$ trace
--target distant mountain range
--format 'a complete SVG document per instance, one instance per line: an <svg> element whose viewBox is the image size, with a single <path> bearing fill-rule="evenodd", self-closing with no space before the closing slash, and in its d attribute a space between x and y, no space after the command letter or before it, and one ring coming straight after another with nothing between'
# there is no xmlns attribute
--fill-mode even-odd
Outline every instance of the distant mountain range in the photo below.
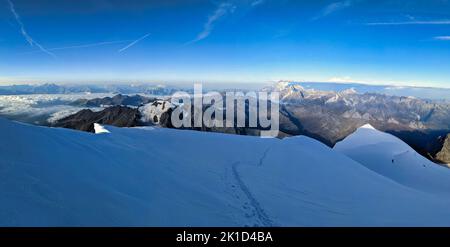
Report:
<svg viewBox="0 0 450 247"><path fill-rule="evenodd" d="M177 89L173 87L167 87L159 85L150 85L140 84L136 85L118 84L90 85L68 85L48 84L30 85L22 85L0 86L0 95L15 95L38 94L63 94L86 93L104 93L127 94L138 94L161 95L170 95L177 91Z"/></svg>
<svg viewBox="0 0 450 247"><path fill-rule="evenodd" d="M361 94L368 93L372 93L383 94L393 96L411 96L424 99L439 100L443 100L450 101L450 88L423 87L407 86L378 85L371 85L360 83L344 83L322 82L301 82L301 85L306 89L313 89L321 91L333 91L337 92L346 90L347 89L353 89Z"/></svg>
<svg viewBox="0 0 450 247"><path fill-rule="evenodd" d="M47 83L45 84L31 84L4 86L0 86L0 95L16 95L39 94L63 94L86 93L102 93L125 94L171 95L176 91L181 90L191 92L193 91L190 85L183 87L149 84L71 84L61 84ZM417 87L407 86L371 85L359 83L344 83L322 82L285 82L281 81L280 83L295 84L301 85L305 89L313 89L319 91L331 91L338 92L351 89L361 94L370 93L382 94L392 96L411 96L419 98L433 100L450 101L450 88ZM205 84L204 89L208 91L226 89L249 90L256 90L260 89L262 84L253 83L255 84Z"/></svg>
<svg viewBox="0 0 450 247"><path fill-rule="evenodd" d="M108 97L89 99L78 99L71 103L71 105L83 107L91 107L114 106L120 105L124 106L132 106L137 107L146 104L151 103L157 99L153 97L148 97L140 95L126 95L118 94L112 97Z"/></svg>

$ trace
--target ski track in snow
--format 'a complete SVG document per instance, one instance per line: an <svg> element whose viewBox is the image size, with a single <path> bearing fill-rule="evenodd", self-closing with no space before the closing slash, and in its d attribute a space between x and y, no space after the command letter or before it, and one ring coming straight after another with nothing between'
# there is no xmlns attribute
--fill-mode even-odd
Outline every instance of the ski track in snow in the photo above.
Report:
<svg viewBox="0 0 450 247"><path fill-rule="evenodd" d="M322 210L333 214L340 215L347 215L344 213L339 211L333 210L333 209L319 203L315 203L314 201L300 199L303 203L308 204L317 208L320 210ZM259 162L255 165L260 168L263 164L264 160L268 154L271 149L271 147L270 147L266 149L263 154L258 161ZM232 167L234 167L238 164L236 164ZM263 212L264 214L264 211Z"/></svg>
<svg viewBox="0 0 450 247"><path fill-rule="evenodd" d="M250 211L249 213L246 213L246 217L252 219L254 226L261 226L268 227L276 225L272 221L267 215L264 211L260 204L255 198L242 180L240 175L237 170L237 166L241 163L237 162L234 162L231 167L232 176L236 182L231 185L234 188L238 188L241 193L243 193L248 201L244 203L243 208ZM235 190L236 196L238 199L240 198L237 192ZM252 208L248 208L249 205Z"/></svg>
<svg viewBox="0 0 450 247"><path fill-rule="evenodd" d="M258 167L262 166L264 160L269 152L271 148L272 147L270 147L266 149L263 154L259 160L257 165Z"/></svg>

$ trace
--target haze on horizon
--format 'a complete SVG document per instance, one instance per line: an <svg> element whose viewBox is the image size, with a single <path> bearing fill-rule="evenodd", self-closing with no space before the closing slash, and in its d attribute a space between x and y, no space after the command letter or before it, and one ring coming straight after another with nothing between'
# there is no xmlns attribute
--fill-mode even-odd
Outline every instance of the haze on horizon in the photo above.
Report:
<svg viewBox="0 0 450 247"><path fill-rule="evenodd" d="M357 82L373 84L438 87L450 88L450 0L412 0L407 2L399 0L372 1L368 0L297 1L291 0L188 0L150 1L92 0L0 0L0 84L57 82L64 83L97 82L207 82L211 83L264 82L280 80L334 82Z"/></svg>

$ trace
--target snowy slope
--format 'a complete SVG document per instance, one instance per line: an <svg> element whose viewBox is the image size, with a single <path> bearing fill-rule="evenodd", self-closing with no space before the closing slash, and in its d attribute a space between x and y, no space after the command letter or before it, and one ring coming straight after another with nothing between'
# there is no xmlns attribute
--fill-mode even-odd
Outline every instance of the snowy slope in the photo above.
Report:
<svg viewBox="0 0 450 247"><path fill-rule="evenodd" d="M401 140L394 136L377 130L368 124L360 128L341 142L337 143L333 149L350 157L370 169L392 180L414 189L427 192L446 196L450 195L450 169L438 165L430 161L416 152L409 146Z"/></svg>
<svg viewBox="0 0 450 247"><path fill-rule="evenodd" d="M449 226L448 211L450 200L445 197L412 189L374 172L362 165L314 140L304 137L287 138L283 140L156 128L119 128L96 126L102 134L93 134L68 130L32 126L0 119L0 225L5 226L250 226L410 226L414 225Z"/></svg>

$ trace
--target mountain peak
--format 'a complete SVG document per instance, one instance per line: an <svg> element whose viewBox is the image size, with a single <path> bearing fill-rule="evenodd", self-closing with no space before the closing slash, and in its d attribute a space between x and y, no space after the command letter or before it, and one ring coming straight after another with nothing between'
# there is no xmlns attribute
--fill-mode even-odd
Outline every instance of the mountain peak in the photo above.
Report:
<svg viewBox="0 0 450 247"><path fill-rule="evenodd" d="M362 126L358 129L370 129L377 130L370 124L366 124Z"/></svg>
<svg viewBox="0 0 450 247"><path fill-rule="evenodd" d="M350 89L346 89L340 92L342 94L357 94L357 90L356 92L355 88L348 88Z"/></svg>
<svg viewBox="0 0 450 247"><path fill-rule="evenodd" d="M294 90L298 91L300 90L304 90L304 88L299 84L301 83L290 81L278 81L275 86L275 88L281 91L289 89L290 90Z"/></svg>

